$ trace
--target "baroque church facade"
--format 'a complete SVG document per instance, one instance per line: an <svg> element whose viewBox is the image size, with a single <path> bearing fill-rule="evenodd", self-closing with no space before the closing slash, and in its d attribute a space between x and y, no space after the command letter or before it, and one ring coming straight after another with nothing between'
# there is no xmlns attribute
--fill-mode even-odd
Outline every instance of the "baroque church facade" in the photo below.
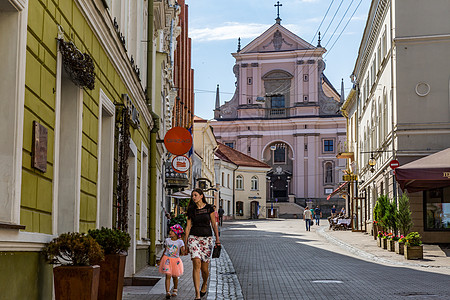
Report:
<svg viewBox="0 0 450 300"><path fill-rule="evenodd" d="M332 203L342 204L335 201L326 201L327 196L338 187L341 180L344 163L336 158L338 144L344 144L346 132L346 120L339 112L343 99L324 75L325 64L322 57L327 50L320 45L320 38L316 48L281 25L281 19L277 18L276 23L242 49L232 54L236 61L233 70L236 77L236 90L231 100L220 106L219 87L217 89L213 126L217 141L270 165L271 169L267 174L267 216L283 216L283 203L295 202L301 206L312 205L320 205L326 209Z"/></svg>

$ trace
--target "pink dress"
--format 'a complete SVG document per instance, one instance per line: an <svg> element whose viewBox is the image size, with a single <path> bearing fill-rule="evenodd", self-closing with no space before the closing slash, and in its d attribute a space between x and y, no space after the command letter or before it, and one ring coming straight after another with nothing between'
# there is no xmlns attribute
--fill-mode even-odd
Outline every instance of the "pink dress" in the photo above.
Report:
<svg viewBox="0 0 450 300"><path fill-rule="evenodd" d="M167 274L174 277L178 277L182 275L184 271L183 264L180 257L180 253L181 247L184 247L184 243L182 239L178 239L174 241L170 238L165 239L165 252L160 262L159 268L159 272L163 274Z"/></svg>

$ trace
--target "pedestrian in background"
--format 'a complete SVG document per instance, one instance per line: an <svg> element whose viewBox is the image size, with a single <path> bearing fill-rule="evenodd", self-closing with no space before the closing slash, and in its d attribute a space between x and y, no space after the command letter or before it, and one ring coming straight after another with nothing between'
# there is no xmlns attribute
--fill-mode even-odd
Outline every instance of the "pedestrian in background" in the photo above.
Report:
<svg viewBox="0 0 450 300"><path fill-rule="evenodd" d="M178 288L178 278L182 275L184 271L183 264L180 258L180 253L181 255L185 252L184 248L185 244L181 238L183 232L183 228L178 223L170 227L169 236L164 242L165 248L159 264L159 272L166 275L165 281L166 295L166 299L170 299L171 296L177 296ZM173 283L173 288L170 292L170 283L172 277Z"/></svg>
<svg viewBox="0 0 450 300"><path fill-rule="evenodd" d="M307 206L304 211L303 215L303 219L305 220L306 227L306 231L310 231L312 217L312 213L308 206Z"/></svg>
<svg viewBox="0 0 450 300"><path fill-rule="evenodd" d="M199 299L205 295L208 283L209 271L209 266L213 245L212 228L216 239L215 244L220 247L220 244L215 212L212 206L206 202L206 200L202 190L197 188L192 191L191 198L188 206L187 215L187 221L185 239L185 243L188 247L193 265L193 271L192 275L195 291L195 299ZM200 270L203 281L200 289Z"/></svg>
<svg viewBox="0 0 450 300"><path fill-rule="evenodd" d="M223 210L222 206L220 206L218 211L219 219L219 225L221 226L223 225L223 221L224 209Z"/></svg>
<svg viewBox="0 0 450 300"><path fill-rule="evenodd" d="M316 225L319 225L320 221L320 219L322 216L321 210L320 209L318 205L317 205L315 209L314 210L314 216L316 221Z"/></svg>
<svg viewBox="0 0 450 300"><path fill-rule="evenodd" d="M213 205L214 212L216 220L216 223L218 226L219 222L219 215L216 209L216 205Z"/></svg>
<svg viewBox="0 0 450 300"><path fill-rule="evenodd" d="M336 216L336 208L334 204L331 210L331 216L332 218Z"/></svg>

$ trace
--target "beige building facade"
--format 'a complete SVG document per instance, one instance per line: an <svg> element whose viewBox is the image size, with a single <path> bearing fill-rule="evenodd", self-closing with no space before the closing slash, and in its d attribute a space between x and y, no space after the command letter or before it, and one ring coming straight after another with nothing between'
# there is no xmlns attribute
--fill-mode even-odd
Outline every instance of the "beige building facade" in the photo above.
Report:
<svg viewBox="0 0 450 300"><path fill-rule="evenodd" d="M395 199L400 194L389 162L395 159L402 165L414 160L450 147L450 128L449 73L450 62L446 58L450 50L449 20L446 13L450 10L450 2L445 0L429 1L403 1L373 0L352 77L355 86L341 109L348 120L347 142L339 154L342 158L348 158L348 172L358 176L356 181L351 183L351 196L355 197L351 210L355 217L354 230L370 231L373 218L373 208L379 195L386 194ZM427 228L426 213L431 204L422 193L409 194L414 224L412 231L417 231L423 235L424 242L450 241L450 232L433 228Z"/></svg>

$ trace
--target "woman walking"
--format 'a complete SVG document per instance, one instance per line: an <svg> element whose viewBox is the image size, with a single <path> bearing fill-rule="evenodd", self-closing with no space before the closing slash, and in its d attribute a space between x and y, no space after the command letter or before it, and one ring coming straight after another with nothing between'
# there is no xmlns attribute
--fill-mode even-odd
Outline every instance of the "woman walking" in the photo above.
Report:
<svg viewBox="0 0 450 300"><path fill-rule="evenodd" d="M215 213L213 207L206 202L202 189L193 189L187 213L187 220L185 242L189 251L193 265L193 279L195 291L195 299L199 299L205 295L207 287L209 274L209 264L213 246L213 242L211 226L212 226L216 239L215 243L218 247L220 244ZM200 270L203 281L200 288Z"/></svg>

